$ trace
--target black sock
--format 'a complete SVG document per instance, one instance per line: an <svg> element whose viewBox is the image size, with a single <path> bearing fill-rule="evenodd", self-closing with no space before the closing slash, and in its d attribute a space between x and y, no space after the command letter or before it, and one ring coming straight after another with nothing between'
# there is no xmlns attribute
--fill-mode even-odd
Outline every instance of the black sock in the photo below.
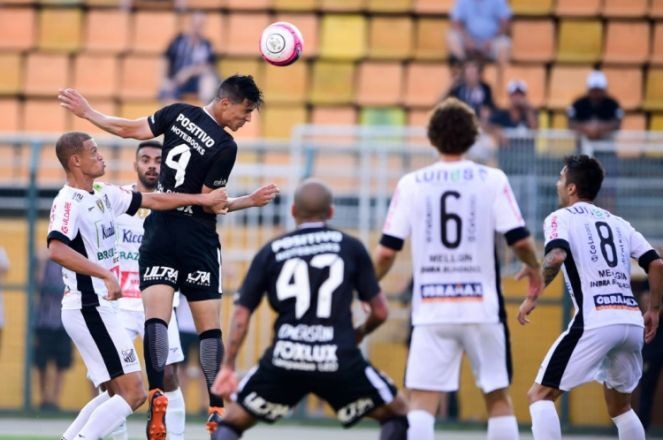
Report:
<svg viewBox="0 0 663 440"><path fill-rule="evenodd" d="M157 388L164 390L164 368L167 360L169 343L168 342L168 324L164 321L158 318L152 318L145 321L144 342L144 352L145 366L148 378L149 390Z"/></svg>
<svg viewBox="0 0 663 440"><path fill-rule="evenodd" d="M380 440L403 440L407 439L407 433L409 425L408 420L406 416L396 416L381 422Z"/></svg>
<svg viewBox="0 0 663 440"><path fill-rule="evenodd" d="M242 431L235 427L225 422L221 422L218 426L216 430L212 433L211 438L213 440L238 440L242 435Z"/></svg>
<svg viewBox="0 0 663 440"><path fill-rule="evenodd" d="M210 406L217 407L224 407L223 398L211 393L211 388L216 377L219 371L224 352L222 341L222 334L220 329L212 329L204 332L199 335L200 343L200 364L207 383L208 393L210 402Z"/></svg>

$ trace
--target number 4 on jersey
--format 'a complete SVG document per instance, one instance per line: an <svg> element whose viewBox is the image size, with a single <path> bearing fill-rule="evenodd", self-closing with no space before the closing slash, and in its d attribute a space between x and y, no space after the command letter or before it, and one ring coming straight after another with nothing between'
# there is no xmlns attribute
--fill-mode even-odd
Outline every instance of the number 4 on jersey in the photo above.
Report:
<svg viewBox="0 0 663 440"><path fill-rule="evenodd" d="M175 183L174 187L178 187L184 183L186 171L186 168L191 157L191 152L189 146L186 144L179 144L170 150L167 155L165 162L166 165L176 171L175 176Z"/></svg>

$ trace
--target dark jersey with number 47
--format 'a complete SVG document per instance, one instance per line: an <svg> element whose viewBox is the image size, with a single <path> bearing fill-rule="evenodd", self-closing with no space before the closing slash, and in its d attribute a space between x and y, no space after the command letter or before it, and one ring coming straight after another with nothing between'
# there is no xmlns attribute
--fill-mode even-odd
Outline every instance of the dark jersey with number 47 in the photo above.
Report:
<svg viewBox="0 0 663 440"><path fill-rule="evenodd" d="M164 135L162 154L162 164L159 179L158 190L162 192L175 192L196 194L201 192L203 185L213 188L225 187L236 159L237 146L232 136L223 129L204 108L186 104L178 103L161 108L147 119L154 136ZM187 206L170 212L180 215L196 218L215 225L215 215L204 211L200 206Z"/></svg>
<svg viewBox="0 0 663 440"><path fill-rule="evenodd" d="M380 292L370 258L364 246L356 239L340 231L323 226L299 228L272 241L263 247L253 260L237 298L236 303L253 311L259 304L266 291L271 308L278 314L274 327L273 344L265 353L261 361L286 370L314 372L335 372L360 358L354 335L351 307L355 289L361 301L368 301Z"/></svg>

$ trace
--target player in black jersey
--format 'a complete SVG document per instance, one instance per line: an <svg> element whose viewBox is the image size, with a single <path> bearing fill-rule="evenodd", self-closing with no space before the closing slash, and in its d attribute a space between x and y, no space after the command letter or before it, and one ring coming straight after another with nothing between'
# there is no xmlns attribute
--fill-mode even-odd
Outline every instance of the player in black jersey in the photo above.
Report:
<svg viewBox="0 0 663 440"><path fill-rule="evenodd" d="M388 312L386 301L377 282L370 258L364 246L357 239L325 225L333 212L331 191L322 182L307 179L296 191L292 213L298 228L270 242L262 248L254 258L238 295L233 315L227 347L221 371L215 380L212 391L227 397L236 391L235 360L248 329L250 317L266 292L271 307L277 312L273 343L265 352L258 365L243 379L234 402L228 406L220 426L213 435L214 439L236 439L259 419L271 423L287 413L308 393L313 393L330 403L344 426L348 427L367 415L381 421L381 439L404 439L407 431L406 404L390 380L371 366L360 353L357 344L386 320ZM363 325L353 328L351 306L355 289L359 299L369 305L370 313Z"/></svg>
<svg viewBox="0 0 663 440"><path fill-rule="evenodd" d="M140 282L146 317L144 343L144 355L150 390L147 435L149 440L166 438L164 417L168 399L163 394L163 370L168 351L167 326L171 315L174 290L179 289L188 299L200 338L201 367L210 388L219 368L223 353L220 325L220 249L215 214L195 206L150 215L145 222L145 233L139 256ZM150 116L133 120L105 115L93 109L82 95L74 89L61 89L58 98L61 105L76 115L111 133L125 138L150 139L163 134L162 164L157 190L163 192L205 193L226 185L236 159L237 145L225 128L235 131L251 120L251 113L262 104L262 94L251 76L234 75L220 84L214 100L203 107L179 103L166 106ZM246 197L229 198L228 212L269 203L278 193L277 185L265 185ZM223 400L210 392L210 415L207 426L210 431L214 430L222 412Z"/></svg>

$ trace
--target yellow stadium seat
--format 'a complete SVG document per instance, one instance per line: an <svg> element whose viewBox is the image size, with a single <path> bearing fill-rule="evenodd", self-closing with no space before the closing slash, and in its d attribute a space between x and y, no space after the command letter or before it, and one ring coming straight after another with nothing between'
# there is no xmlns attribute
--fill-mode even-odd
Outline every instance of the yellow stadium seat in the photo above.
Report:
<svg viewBox="0 0 663 440"><path fill-rule="evenodd" d="M34 45L36 37L36 26L34 9L28 8L11 8L5 7L0 14L0 49L4 50L8 49L13 50L30 50Z"/></svg>
<svg viewBox="0 0 663 440"><path fill-rule="evenodd" d="M557 111L552 113L552 119L551 128L556 130L567 129L568 127L568 118L566 112L561 111Z"/></svg>
<svg viewBox="0 0 663 440"><path fill-rule="evenodd" d="M54 99L27 99L24 104L22 117L23 125L22 127L23 131L34 133L61 133L68 130L67 122L69 113L64 109L54 104Z"/></svg>
<svg viewBox="0 0 663 440"><path fill-rule="evenodd" d="M119 10L97 9L90 9L86 15L85 40L84 46L87 51L93 51L119 53L128 49L130 32L129 31L129 13Z"/></svg>
<svg viewBox="0 0 663 440"><path fill-rule="evenodd" d="M265 80L262 88L265 96L265 101L270 104L275 103L279 104L283 103L288 104L302 104L306 101L308 86L308 66L301 61L289 66L283 67L272 66L266 63L264 67L264 76Z"/></svg>
<svg viewBox="0 0 663 440"><path fill-rule="evenodd" d="M648 71L647 76L645 90L645 99L642 107L648 110L663 110L663 69L659 68L652 68Z"/></svg>
<svg viewBox="0 0 663 440"><path fill-rule="evenodd" d="M388 1L380 0L365 0L367 10L374 12L409 12L412 7L412 0L392 0Z"/></svg>
<svg viewBox="0 0 663 440"><path fill-rule="evenodd" d="M80 131L88 133L92 135L101 135L108 136L108 133L83 118L73 117L72 120L72 125L71 129L75 131ZM89 100L90 104L97 110L108 115L118 115L117 107L113 99L99 99L93 98Z"/></svg>
<svg viewBox="0 0 663 440"><path fill-rule="evenodd" d="M406 67L405 90L405 104L409 107L424 107L428 109L432 108L448 90L451 84L451 76L449 68L445 65L437 64L411 63Z"/></svg>
<svg viewBox="0 0 663 440"><path fill-rule="evenodd" d="M289 139L295 125L307 123L307 112L305 106L301 105L297 106L289 106L267 105L261 111L261 115L263 123L263 137L270 138Z"/></svg>
<svg viewBox="0 0 663 440"><path fill-rule="evenodd" d="M161 58L156 55L152 56L142 55L131 55L124 58L121 63L119 93L122 99L152 99L156 97L158 91L160 78L159 77Z"/></svg>
<svg viewBox="0 0 663 440"><path fill-rule="evenodd" d="M413 0L414 5L413 6L414 11L421 14L448 14L451 10L454 4L453 0Z"/></svg>
<svg viewBox="0 0 663 440"><path fill-rule="evenodd" d="M9 53L0 53L0 95L10 94L11 95L19 93L21 91L22 71L22 61L20 53L7 52Z"/></svg>
<svg viewBox="0 0 663 440"><path fill-rule="evenodd" d="M316 0L272 0L273 7L278 10L286 10L307 11L311 11L315 9L316 5Z"/></svg>
<svg viewBox="0 0 663 440"><path fill-rule="evenodd" d="M327 14L322 19L320 50L320 55L325 58L352 60L360 58L366 55L367 28L366 21L363 16L357 15L345 15Z"/></svg>
<svg viewBox="0 0 663 440"><path fill-rule="evenodd" d="M365 62L360 65L359 70L357 97L357 103L362 106L367 105L399 105L402 101L403 75L403 68L400 63L378 62Z"/></svg>
<svg viewBox="0 0 663 440"><path fill-rule="evenodd" d="M649 9L648 15L654 18L659 18L663 17L663 0L650 0Z"/></svg>
<svg viewBox="0 0 663 440"><path fill-rule="evenodd" d="M119 76L119 63L117 59L114 55L105 55L79 54L76 58L74 64L74 87L79 90L87 97L96 97L111 98L115 96L117 92L117 84Z"/></svg>
<svg viewBox="0 0 663 440"><path fill-rule="evenodd" d="M355 74L355 65L351 62L318 61L313 64L312 79L312 85L310 95L311 102L316 105L321 104L349 104L354 102Z"/></svg>
<svg viewBox="0 0 663 440"><path fill-rule="evenodd" d="M321 10L325 11L336 12L357 11L361 10L364 5L364 0L319 0L319 6Z"/></svg>
<svg viewBox="0 0 663 440"><path fill-rule="evenodd" d="M360 118L360 123L363 125L377 125L400 126L405 125L406 118L404 109L400 107L365 107L361 109Z"/></svg>
<svg viewBox="0 0 663 440"><path fill-rule="evenodd" d="M649 126L649 130L654 131L663 131L663 113L652 113L650 119Z"/></svg>
<svg viewBox="0 0 663 440"><path fill-rule="evenodd" d="M603 70L608 80L608 93L614 97L619 102L623 109L628 110L638 109L642 105L643 87L643 71L638 67L633 68L623 67L604 67Z"/></svg>
<svg viewBox="0 0 663 440"><path fill-rule="evenodd" d="M572 104L572 102L586 92L586 77L592 70L590 66L572 66L554 65L551 71L548 85L547 102L547 106L552 109L565 109Z"/></svg>
<svg viewBox="0 0 663 440"><path fill-rule="evenodd" d="M663 64L663 23L657 21L654 28L653 38L652 49L649 61L656 64Z"/></svg>
<svg viewBox="0 0 663 440"><path fill-rule="evenodd" d="M147 117L151 115L160 108L163 107L161 103L153 99L152 100L146 99L148 100L139 100L135 101L131 100L126 100L121 102L119 114L118 116L131 119L135 119L143 117Z"/></svg>
<svg viewBox="0 0 663 440"><path fill-rule="evenodd" d="M546 70L544 65L510 65L505 68L502 76L504 83L495 87L494 90L501 91L501 93L495 92L495 98L499 106L506 107L508 103L508 96L507 85L510 80L515 79L519 79L526 82L528 88L527 93L528 99L533 106L538 108L544 106L546 101Z"/></svg>
<svg viewBox="0 0 663 440"><path fill-rule="evenodd" d="M240 58L222 57L218 62L217 66L218 66L217 70L222 79L235 74L248 75L252 75L256 83L260 86L263 82L262 68L265 63L255 58Z"/></svg>
<svg viewBox="0 0 663 440"><path fill-rule="evenodd" d="M0 120L0 132L19 132L20 126L21 105L20 100L3 98L0 101L0 112L3 116Z"/></svg>
<svg viewBox="0 0 663 440"><path fill-rule="evenodd" d="M553 0L511 0L510 5L514 14L517 15L547 15L551 13L553 6Z"/></svg>
<svg viewBox="0 0 663 440"><path fill-rule="evenodd" d="M596 20L571 20L567 19L561 21L558 34L557 55L557 61L572 62L595 62L601 59L602 45L602 26L600 21Z"/></svg>
<svg viewBox="0 0 663 440"><path fill-rule="evenodd" d="M355 108L351 106L336 106L332 107L326 106L317 106L312 109L311 120L311 124L330 125L354 125L357 121L357 112Z"/></svg>
<svg viewBox="0 0 663 440"><path fill-rule="evenodd" d="M54 99L59 89L63 87L71 86L69 62L68 57L63 54L50 54L34 53L27 57L24 91L27 95L36 96L47 96Z"/></svg>
<svg viewBox="0 0 663 440"><path fill-rule="evenodd" d="M445 19L431 18L420 18L416 20L415 29L415 37L413 54L416 59L423 60L442 60L446 59L448 55L447 41L447 32L449 28L449 21Z"/></svg>
<svg viewBox="0 0 663 440"><path fill-rule="evenodd" d="M210 9L214 10L222 7L231 2L231 0L187 0L187 7L193 9ZM247 5L253 2L246 0L242 3Z"/></svg>
<svg viewBox="0 0 663 440"><path fill-rule="evenodd" d="M369 25L369 58L388 59L402 59L409 58L412 50L413 23L409 17L376 16L371 19Z"/></svg>
<svg viewBox="0 0 663 440"><path fill-rule="evenodd" d="M623 130L635 130L642 131L646 130L646 114L638 112L636 113L626 113L622 121L621 128Z"/></svg>
<svg viewBox="0 0 663 440"><path fill-rule="evenodd" d="M176 34L177 27L176 17L172 12L166 11L138 11L133 14L132 19L131 48L134 53L138 52L145 53L160 54L164 52L169 44Z"/></svg>
<svg viewBox="0 0 663 440"><path fill-rule="evenodd" d="M247 55L256 56L258 53L259 39L263 29L271 22L270 18L267 14L257 13L233 13L228 16L227 34L228 36L225 51L226 55ZM252 35L256 38L247 38L247 35Z"/></svg>
<svg viewBox="0 0 663 440"><path fill-rule="evenodd" d="M548 19L541 20L517 20L512 23L512 58L517 61L538 62L548 62L552 60L554 56L555 35L554 24L552 20Z"/></svg>
<svg viewBox="0 0 663 440"><path fill-rule="evenodd" d="M40 11L39 16L39 36L38 45L40 50L72 52L76 51L81 47L82 39L83 16L81 10L77 8L68 8L64 9L54 8L47 8Z"/></svg>
<svg viewBox="0 0 663 440"><path fill-rule="evenodd" d="M639 64L646 62L649 55L650 43L650 31L648 23L641 21L609 21L607 25L605 47L604 52L603 61L613 63Z"/></svg>
<svg viewBox="0 0 663 440"><path fill-rule="evenodd" d="M603 0L602 14L607 17L641 17L647 15L648 0Z"/></svg>
<svg viewBox="0 0 663 440"><path fill-rule="evenodd" d="M229 10L233 11L236 10L258 10L263 11L270 8L272 5L272 0L221 0Z"/></svg>
<svg viewBox="0 0 663 440"><path fill-rule="evenodd" d="M303 58L309 58L317 56L319 48L319 32L318 19L315 14L293 13L280 13L276 15L276 21L284 21L294 23L301 32L304 39L304 49L302 55Z"/></svg>
<svg viewBox="0 0 663 440"><path fill-rule="evenodd" d="M555 14L558 16L595 16L599 14L602 0L557 0L555 10Z"/></svg>

